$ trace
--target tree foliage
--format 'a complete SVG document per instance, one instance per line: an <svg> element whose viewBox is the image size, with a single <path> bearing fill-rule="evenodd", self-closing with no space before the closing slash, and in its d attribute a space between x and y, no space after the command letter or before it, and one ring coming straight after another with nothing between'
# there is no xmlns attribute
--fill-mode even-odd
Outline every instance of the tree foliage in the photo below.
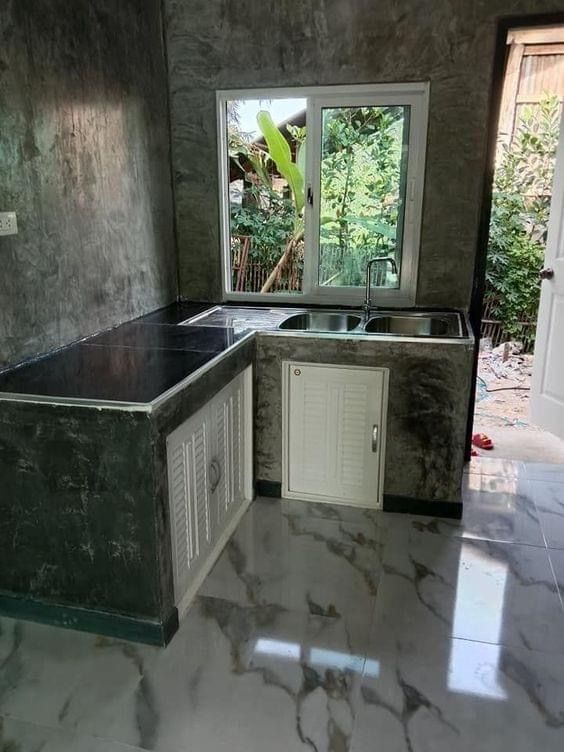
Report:
<svg viewBox="0 0 564 752"><path fill-rule="evenodd" d="M407 152L403 144L404 129L408 129L404 107L341 107L324 109L321 163L320 279L333 284L358 286L363 283L367 262L370 257L394 255L401 242L400 215L403 203L401 179ZM306 128L287 124L285 134L276 126L268 112L260 111L256 119L265 143L250 140L238 129L235 117L231 118L229 132L229 155L246 179L243 203L232 211L231 228L234 235L252 236L252 257L273 266L278 274L295 255L298 245L303 243L304 226L305 187L304 183ZM285 180L287 190L282 192L273 184L273 173Z"/></svg>
<svg viewBox="0 0 564 752"><path fill-rule="evenodd" d="M259 187L253 186L247 191L247 202L233 213L232 220L232 234L251 237L250 256L251 260L263 263L268 266L274 266L277 262L295 228L295 208L291 200L284 197L278 192L263 186Z"/></svg>
<svg viewBox="0 0 564 752"><path fill-rule="evenodd" d="M404 107L347 107L324 111L321 174L321 214L324 221L321 227L321 278L329 279L337 275L338 283L344 285L358 285L363 283L367 261L374 256L394 255L398 247L397 236L399 214L402 202L400 181L402 171Z"/></svg>
<svg viewBox="0 0 564 752"><path fill-rule="evenodd" d="M246 173L243 161L249 162L254 170L250 180L251 186L245 190L245 201L231 216L231 233L252 236L251 256L262 255L262 261L273 267L260 292L268 292L297 255L303 242L304 230L305 183L305 129L291 129L287 126L289 137L294 140L296 156L294 161L289 142L274 122L269 112L262 110L257 115L257 124L264 138L265 146L247 139L235 129L230 130L229 149L230 158L238 165L242 174ZM272 166L286 182L290 198L275 190L270 172Z"/></svg>
<svg viewBox="0 0 564 752"><path fill-rule="evenodd" d="M485 301L490 304L493 317L500 321L507 335L518 336L521 330L521 322L534 322L537 316L540 293L538 273L543 263L550 206L555 157L558 140L560 107L557 97L547 97L539 104L524 108L511 143L499 145L493 190L487 264Z"/></svg>

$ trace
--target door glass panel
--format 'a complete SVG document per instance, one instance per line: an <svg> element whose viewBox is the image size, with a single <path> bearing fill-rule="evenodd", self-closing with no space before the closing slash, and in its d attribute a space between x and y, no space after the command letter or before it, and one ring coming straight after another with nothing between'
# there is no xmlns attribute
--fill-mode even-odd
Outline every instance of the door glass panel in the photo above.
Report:
<svg viewBox="0 0 564 752"><path fill-rule="evenodd" d="M367 261L375 257L391 259L375 266L373 272L373 286L397 288L399 284L405 206L410 106L347 106L321 109L320 219L319 256L319 284L323 286L358 287L364 285Z"/></svg>
<svg viewBox="0 0 564 752"><path fill-rule="evenodd" d="M307 100L303 98L279 99L245 99L227 100L226 107L228 153L227 160L231 277L231 290L235 292L260 293L302 293L304 251L305 149Z"/></svg>

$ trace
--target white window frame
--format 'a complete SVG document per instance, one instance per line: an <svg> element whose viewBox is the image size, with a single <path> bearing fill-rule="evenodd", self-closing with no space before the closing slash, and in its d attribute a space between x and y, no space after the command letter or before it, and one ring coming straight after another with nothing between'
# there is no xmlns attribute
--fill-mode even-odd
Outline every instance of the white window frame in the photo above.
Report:
<svg viewBox="0 0 564 752"><path fill-rule="evenodd" d="M327 107L374 105L378 106L403 105L410 106L410 125L403 235L399 288L373 287L372 292L373 305L412 306L416 296L424 185L430 86L428 82L409 83L339 86L223 90L216 91L220 225L223 301L241 301L291 303L295 305L313 303L357 306L362 304L365 294L364 288L322 286L318 285L319 245L320 159L313 158L321 152L321 110ZM305 204L304 271L302 293L252 293L231 291L230 217L226 101L241 99L307 98L306 124L307 128L306 190L311 187L313 194L313 204Z"/></svg>

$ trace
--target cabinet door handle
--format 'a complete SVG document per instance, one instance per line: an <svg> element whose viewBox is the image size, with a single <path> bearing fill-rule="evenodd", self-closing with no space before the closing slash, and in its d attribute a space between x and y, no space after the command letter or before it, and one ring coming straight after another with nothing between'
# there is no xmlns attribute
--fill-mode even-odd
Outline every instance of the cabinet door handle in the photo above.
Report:
<svg viewBox="0 0 564 752"><path fill-rule="evenodd" d="M213 459L210 464L209 470L210 482L210 490L212 494L214 493L219 484L221 477L221 467L219 463L216 459Z"/></svg>
<svg viewBox="0 0 564 752"><path fill-rule="evenodd" d="M372 428L372 433L371 448L373 453L377 453L378 448L379 428L377 424L374 424Z"/></svg>

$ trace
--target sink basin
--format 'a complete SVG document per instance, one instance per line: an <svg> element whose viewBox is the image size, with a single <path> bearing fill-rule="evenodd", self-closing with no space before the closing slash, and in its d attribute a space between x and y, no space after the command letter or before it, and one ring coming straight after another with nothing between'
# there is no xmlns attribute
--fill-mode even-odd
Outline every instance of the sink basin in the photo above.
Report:
<svg viewBox="0 0 564 752"><path fill-rule="evenodd" d="M278 328L284 330L304 331L324 333L341 333L352 332L356 335L382 335L402 337L420 337L459 338L465 336L459 314L451 312L431 312L395 311L390 310L374 312L366 323L363 323L363 314L344 311L325 310L302 311L290 316L280 323Z"/></svg>
<svg viewBox="0 0 564 752"><path fill-rule="evenodd" d="M326 332L346 332L354 330L361 322L361 316L339 312L333 312L313 311L306 313L302 313L291 316L279 325L280 329L303 331Z"/></svg>
<svg viewBox="0 0 564 752"><path fill-rule="evenodd" d="M448 313L442 314L416 313L404 314L391 314L387 313L373 316L366 324L364 328L367 333L419 337L461 337L462 335L459 318L457 314Z"/></svg>

